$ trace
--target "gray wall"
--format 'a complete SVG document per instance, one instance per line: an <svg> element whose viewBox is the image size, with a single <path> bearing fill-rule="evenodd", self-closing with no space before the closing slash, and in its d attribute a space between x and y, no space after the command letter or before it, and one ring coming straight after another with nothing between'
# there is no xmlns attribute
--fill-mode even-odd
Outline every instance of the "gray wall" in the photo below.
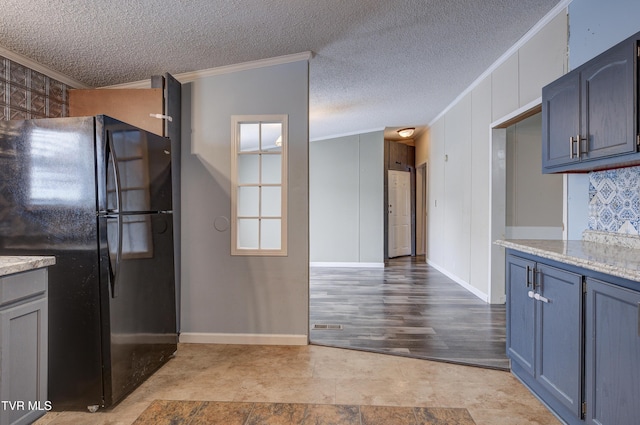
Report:
<svg viewBox="0 0 640 425"><path fill-rule="evenodd" d="M594 57L626 38L640 31L640 3L636 0L580 0L571 2L569 9L569 23L570 27L569 48L569 61L570 69L574 69ZM568 239L581 239L582 232L588 228L589 179L587 174L568 174Z"/></svg>
<svg viewBox="0 0 640 425"><path fill-rule="evenodd" d="M506 167L506 214L507 238L524 239L562 239L562 231L563 209L562 205L563 191L563 180L562 175L541 174L541 139L542 117L540 113L535 115L508 127L506 133L507 138L506 145L507 156Z"/></svg>
<svg viewBox="0 0 640 425"><path fill-rule="evenodd" d="M310 258L312 263L383 263L383 167L383 152L384 148L383 131L369 133L313 142L310 146Z"/></svg>
<svg viewBox="0 0 640 425"><path fill-rule="evenodd" d="M183 85L182 218L182 334L207 334L203 341L218 341L221 335L289 335L305 341L308 334L308 268L309 264L308 189L308 61L291 63L208 77ZM230 231L225 225L231 214L230 190L231 117L240 114L288 114L289 124L288 179L288 257L230 256Z"/></svg>

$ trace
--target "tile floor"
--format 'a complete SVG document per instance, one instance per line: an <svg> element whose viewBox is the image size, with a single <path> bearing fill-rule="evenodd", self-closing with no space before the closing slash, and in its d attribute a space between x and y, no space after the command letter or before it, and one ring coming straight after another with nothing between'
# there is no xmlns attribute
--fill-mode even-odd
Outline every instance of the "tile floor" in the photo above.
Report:
<svg viewBox="0 0 640 425"><path fill-rule="evenodd" d="M100 425L130 425L156 400L226 401L260 403L298 403L328 405L392 406L439 408L466 408L477 425L554 425L560 423L527 389L508 372L439 362L321 346L256 346L189 344L179 344L177 355L117 406L91 414L83 412L50 412L35 423L39 425L93 424Z"/></svg>

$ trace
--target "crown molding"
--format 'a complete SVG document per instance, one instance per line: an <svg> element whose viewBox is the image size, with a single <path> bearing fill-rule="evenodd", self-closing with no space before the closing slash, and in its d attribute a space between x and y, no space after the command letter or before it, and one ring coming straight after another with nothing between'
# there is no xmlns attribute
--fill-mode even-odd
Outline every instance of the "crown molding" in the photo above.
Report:
<svg viewBox="0 0 640 425"><path fill-rule="evenodd" d="M334 135L317 137L309 140L309 142L314 142L318 141L329 140L343 137L347 137L351 136L360 135L376 132L380 132L380 131L384 132L385 127L379 127L375 128L358 130L351 132L343 133Z"/></svg>
<svg viewBox="0 0 640 425"><path fill-rule="evenodd" d="M314 53L309 51L259 60L207 69L177 74L172 74L175 79L184 84L208 77L218 75L253 69L302 61L308 61L313 58ZM136 88L150 88L150 79L102 87L111 89L116 88L127 88L131 89Z"/></svg>
<svg viewBox="0 0 640 425"><path fill-rule="evenodd" d="M65 84L73 88L80 88L85 89L91 87L70 77L59 72L55 71L28 58L27 57L0 46L0 55L12 61L36 71Z"/></svg>

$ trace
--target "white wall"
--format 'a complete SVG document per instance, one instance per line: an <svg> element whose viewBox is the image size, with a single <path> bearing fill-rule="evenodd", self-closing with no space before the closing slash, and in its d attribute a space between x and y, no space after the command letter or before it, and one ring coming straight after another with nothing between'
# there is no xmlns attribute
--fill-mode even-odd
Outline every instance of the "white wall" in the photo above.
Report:
<svg viewBox="0 0 640 425"><path fill-rule="evenodd" d="M183 85L182 184L182 328L181 341L188 342L307 344L308 336L308 240L308 61L288 63L208 77ZM230 256L230 232L226 225L231 214L230 191L231 115L255 115L259 114L288 114L289 129L288 166L288 257Z"/></svg>
<svg viewBox="0 0 640 425"><path fill-rule="evenodd" d="M619 42L640 31L640 3L636 0L611 0L606 2L599 0L581 0L572 2L569 8L569 15L571 34L569 41L569 61L570 69L576 68ZM568 179L568 239L580 239L584 230L588 228L588 195L589 185L588 174L569 174Z"/></svg>
<svg viewBox="0 0 640 425"><path fill-rule="evenodd" d="M431 124L427 135L417 140L416 152L425 152L424 144L428 144L428 157L417 156L417 164L428 160L430 168L429 185L429 224L428 262L484 300L498 303L504 300L504 287L492 292L491 263L492 239L490 232L492 220L491 200L492 157L491 124L535 102L541 95L541 88L566 72L567 30L566 9L558 9L548 16L544 26L531 35L525 43L503 58L491 69L481 77Z"/></svg>
<svg viewBox="0 0 640 425"><path fill-rule="evenodd" d="M384 234L383 215L383 154L384 148L383 131L316 141L310 144L310 260L313 266L332 265L383 265L383 238Z"/></svg>

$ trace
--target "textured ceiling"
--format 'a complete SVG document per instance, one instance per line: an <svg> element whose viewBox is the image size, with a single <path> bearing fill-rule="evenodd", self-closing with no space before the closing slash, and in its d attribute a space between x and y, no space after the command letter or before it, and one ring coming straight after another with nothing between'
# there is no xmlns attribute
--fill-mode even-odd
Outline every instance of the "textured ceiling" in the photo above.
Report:
<svg viewBox="0 0 640 425"><path fill-rule="evenodd" d="M165 72L177 74L308 51L316 53L310 64L310 138L315 139L388 127L426 125L538 21L557 4L558 0L163 0L76 0L54 1L28 0L2 0L0 19L0 45L85 84L96 87L143 80Z"/></svg>

